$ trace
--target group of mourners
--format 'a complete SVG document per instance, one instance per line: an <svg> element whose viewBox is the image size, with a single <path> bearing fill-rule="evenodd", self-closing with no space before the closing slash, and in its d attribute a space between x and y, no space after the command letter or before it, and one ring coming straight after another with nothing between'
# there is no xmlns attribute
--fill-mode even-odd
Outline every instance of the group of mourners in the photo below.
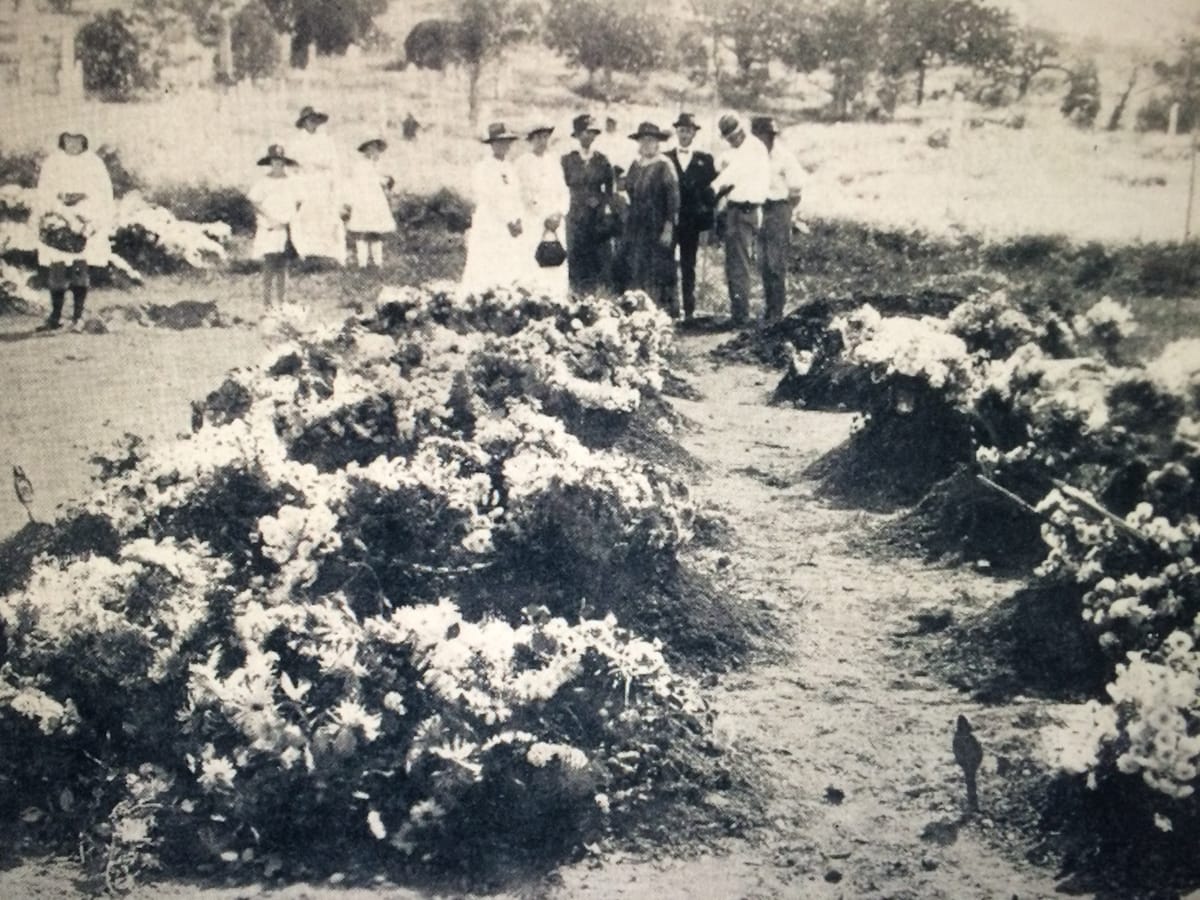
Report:
<svg viewBox="0 0 1200 900"><path fill-rule="evenodd" d="M675 145L664 153L663 146L673 136L648 120L627 137L637 144L631 159L612 138L615 122L610 118L604 133L591 114L574 117L571 137L578 146L558 159L548 151L554 126L539 122L524 132L530 151L514 159L513 149L523 135L494 122L482 139L491 152L474 167L472 182L475 210L467 241L467 259L461 283L468 292L511 284L584 293L641 289L674 317L695 318L697 257L703 234L719 228L723 241L731 323L746 324L756 259L761 273L767 321L781 317L786 301L786 274L794 215L800 199L802 174L795 158L778 140L779 130L772 116L753 117L748 130L738 115L721 115L717 127L728 150L717 157L692 146L701 127L692 113L681 113L673 124Z"/></svg>
<svg viewBox="0 0 1200 900"><path fill-rule="evenodd" d="M610 116L604 133L590 114L575 116L571 136L577 146L562 156L550 150L554 126L540 122L524 131L529 151L516 157L511 151L523 137L500 123L491 124L482 140L491 150L472 170L473 214L461 284L465 292L514 285L557 294L644 291L673 316L693 319L696 307L696 264L702 236L721 225L731 321L736 325L746 323L756 258L761 272L767 320L779 318L785 305L788 252L801 178L795 157L776 141L779 131L772 117L753 117L748 129L736 114L721 115L717 127L728 150L717 158L692 146L701 127L691 113L681 113L674 123L674 147L662 152L671 135L647 120L629 135L637 153L625 152ZM297 133L286 148L274 143L257 163L267 170L247 192L257 218L252 255L263 262L265 303L284 300L291 261L303 258L346 263L348 235L359 267L382 266L384 237L397 229L388 195L394 182L378 168L387 141L378 136L361 143L352 165L344 166L334 141L324 128L328 115L306 106L296 120ZM115 205L112 182L102 159L89 150L87 135L67 130L42 168L38 183L39 264L47 269L52 312L40 331L61 329L66 293L73 293L73 329L81 329L90 268L108 265Z"/></svg>

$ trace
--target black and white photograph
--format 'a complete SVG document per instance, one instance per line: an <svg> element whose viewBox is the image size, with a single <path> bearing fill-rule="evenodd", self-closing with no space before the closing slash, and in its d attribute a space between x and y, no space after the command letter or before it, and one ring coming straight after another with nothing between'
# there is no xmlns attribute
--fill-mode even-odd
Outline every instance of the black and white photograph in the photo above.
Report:
<svg viewBox="0 0 1200 900"><path fill-rule="evenodd" d="M1182 0L0 0L0 480L0 630L0 899L195 900L1200 900L1200 3Z"/></svg>

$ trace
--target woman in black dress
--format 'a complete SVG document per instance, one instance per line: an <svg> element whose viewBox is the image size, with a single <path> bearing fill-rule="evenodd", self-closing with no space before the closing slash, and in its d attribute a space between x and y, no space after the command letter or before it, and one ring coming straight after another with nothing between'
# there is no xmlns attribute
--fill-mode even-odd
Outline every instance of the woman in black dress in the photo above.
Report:
<svg viewBox="0 0 1200 900"><path fill-rule="evenodd" d="M676 227L680 205L679 185L673 164L660 152L660 143L669 136L651 122L643 122L630 138L638 141L639 153L626 176L629 207L624 246L629 289L645 291L661 308L669 311L673 317L679 315L675 289L676 268L675 257Z"/></svg>
<svg viewBox="0 0 1200 900"><path fill-rule="evenodd" d="M581 293L593 292L605 286L609 281L611 264L610 242L612 225L613 169L608 159L592 147L599 130L591 116L584 114L573 119L573 136L581 146L562 157L561 163L570 198L566 221L566 237L568 274L570 290Z"/></svg>

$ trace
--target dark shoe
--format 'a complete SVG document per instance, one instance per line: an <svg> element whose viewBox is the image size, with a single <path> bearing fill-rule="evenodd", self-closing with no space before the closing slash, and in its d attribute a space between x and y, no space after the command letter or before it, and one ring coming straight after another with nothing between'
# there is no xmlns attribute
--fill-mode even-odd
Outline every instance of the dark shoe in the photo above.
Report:
<svg viewBox="0 0 1200 900"><path fill-rule="evenodd" d="M35 328L35 333L47 333L56 331L62 328L62 323L59 321L52 321L48 320Z"/></svg>

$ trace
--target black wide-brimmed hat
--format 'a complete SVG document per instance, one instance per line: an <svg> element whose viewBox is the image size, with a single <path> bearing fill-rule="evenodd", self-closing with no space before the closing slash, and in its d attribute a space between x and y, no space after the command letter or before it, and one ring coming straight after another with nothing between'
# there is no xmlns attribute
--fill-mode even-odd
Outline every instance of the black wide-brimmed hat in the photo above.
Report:
<svg viewBox="0 0 1200 900"><path fill-rule="evenodd" d="M377 147L381 152L386 151L388 146L386 141L381 138L375 137L361 143L357 148L359 152L364 152L373 147Z"/></svg>
<svg viewBox="0 0 1200 900"><path fill-rule="evenodd" d="M268 149L267 154L258 160L257 165L262 166L266 166L277 160L282 162L287 165L292 166L299 165L296 161L287 156L282 145L278 144L272 144Z"/></svg>
<svg viewBox="0 0 1200 900"><path fill-rule="evenodd" d="M585 113L576 116L572 121L572 132L573 136L577 136L586 132L597 134L601 133L601 129L596 123L594 116Z"/></svg>
<svg viewBox="0 0 1200 900"><path fill-rule="evenodd" d="M550 134L555 130L554 126L544 122L535 123L526 133L526 140L533 138L535 135L543 133Z"/></svg>
<svg viewBox="0 0 1200 900"><path fill-rule="evenodd" d="M317 111L313 106L305 106L301 111L296 121L296 127L300 127L308 120L312 120L317 122L317 124L322 124L328 121L329 117L327 114Z"/></svg>
<svg viewBox="0 0 1200 900"><path fill-rule="evenodd" d="M693 113L681 112L673 125L677 129L681 127L689 127L698 131L701 126L696 122Z"/></svg>
<svg viewBox="0 0 1200 900"><path fill-rule="evenodd" d="M652 137L660 141L668 139L670 135L658 128L657 124L647 121L643 121L638 127L637 131L629 135L629 139L638 140L643 138Z"/></svg>
<svg viewBox="0 0 1200 900"><path fill-rule="evenodd" d="M520 138L518 134L509 130L504 124L499 123L493 123L488 126L486 137L482 138L482 142L488 144L500 141L514 141Z"/></svg>
<svg viewBox="0 0 1200 900"><path fill-rule="evenodd" d="M781 133L773 116L754 116L751 121L751 133L757 135L777 135Z"/></svg>

